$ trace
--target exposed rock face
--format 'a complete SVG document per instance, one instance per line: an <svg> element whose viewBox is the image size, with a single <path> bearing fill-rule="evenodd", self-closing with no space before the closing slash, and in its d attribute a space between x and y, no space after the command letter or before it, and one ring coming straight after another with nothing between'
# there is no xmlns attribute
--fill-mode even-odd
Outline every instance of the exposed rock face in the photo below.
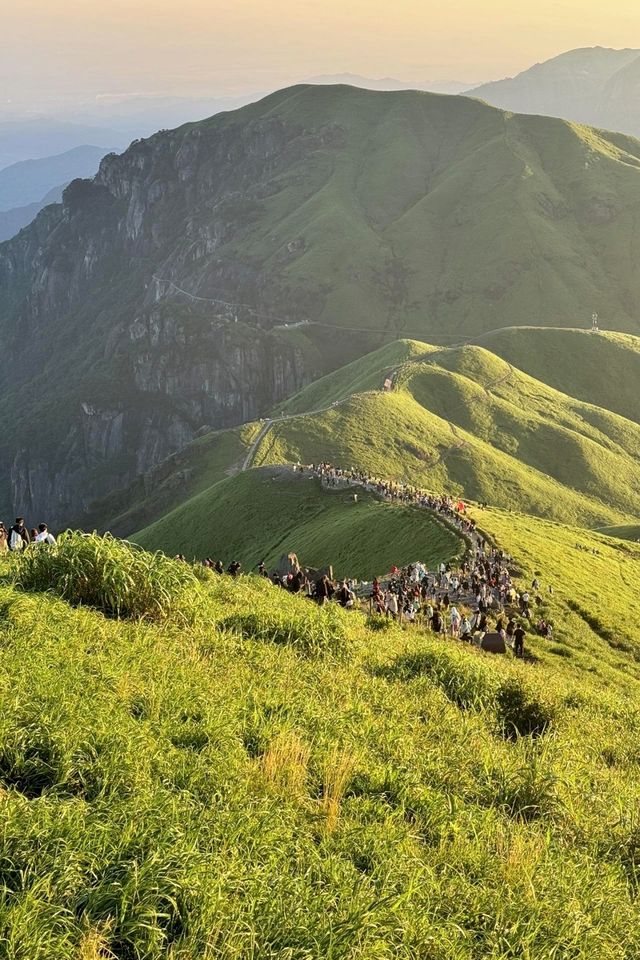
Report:
<svg viewBox="0 0 640 960"><path fill-rule="evenodd" d="M277 277L277 268L268 277L252 260L215 254L260 217L262 199L273 191L269 181L296 158L340 140L340 131L328 129L313 138L279 120L208 129L202 125L136 143L123 155L106 157L94 181L75 181L65 192L62 204L47 208L30 227L0 249L0 321L4 358L0 386L5 408L0 445L0 508L58 524L79 516L87 502L128 483L192 440L203 426L227 427L260 415L320 373L314 348L288 342L286 329L271 332L271 328L300 318L301 298ZM282 247L280 267L304 251L304 240L294 236Z"/></svg>

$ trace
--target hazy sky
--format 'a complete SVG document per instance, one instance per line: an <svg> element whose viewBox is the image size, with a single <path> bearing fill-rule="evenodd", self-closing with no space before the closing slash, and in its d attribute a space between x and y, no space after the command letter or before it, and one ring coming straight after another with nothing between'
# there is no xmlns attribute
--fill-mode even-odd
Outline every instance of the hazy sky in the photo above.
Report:
<svg viewBox="0 0 640 960"><path fill-rule="evenodd" d="M410 81L450 80L479 81L513 74L535 62L577 46L640 47L640 3L636 0L535 0L534 4L515 0L294 0L65 0L22 0L7 5L2 15L3 53L0 68L0 99L39 105L50 98L129 92L215 95L262 90L323 73L352 72L376 77L391 76Z"/></svg>

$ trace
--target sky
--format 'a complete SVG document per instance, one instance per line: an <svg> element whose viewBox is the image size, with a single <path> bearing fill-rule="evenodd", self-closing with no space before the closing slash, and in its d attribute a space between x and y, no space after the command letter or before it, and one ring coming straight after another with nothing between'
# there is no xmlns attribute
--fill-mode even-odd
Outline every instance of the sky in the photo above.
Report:
<svg viewBox="0 0 640 960"><path fill-rule="evenodd" d="M323 0L109 0L20 0L3 10L2 23L5 41L0 69L0 100L33 109L59 101L125 94L234 95L271 89L317 75L349 72L371 77L391 76L408 82L461 81L471 84L510 75L568 49L583 46L640 47L640 3L636 0L539 0L527 4L514 0Z"/></svg>

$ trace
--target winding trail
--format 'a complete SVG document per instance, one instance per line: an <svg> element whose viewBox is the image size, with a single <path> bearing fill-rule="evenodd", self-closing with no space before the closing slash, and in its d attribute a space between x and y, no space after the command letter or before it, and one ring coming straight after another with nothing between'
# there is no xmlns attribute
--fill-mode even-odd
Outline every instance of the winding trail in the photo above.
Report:
<svg viewBox="0 0 640 960"><path fill-rule="evenodd" d="M308 416L318 415L334 409L351 400L355 393L322 407L297 413L266 419L260 431L248 451L241 468L242 473L251 468L260 445L272 428L277 424ZM400 371L416 363L429 362L453 350L472 345L479 340L503 329L518 329L516 328L498 328L498 330L490 331L473 338L437 351L418 355L399 364L390 375L395 383ZM432 458L429 467L437 466L451 455L467 446L469 442L460 436L457 427L450 421L446 421L455 439L454 443ZM490 397L493 389L509 381L515 372L513 367L508 361L504 361L508 372L481 386L486 396ZM362 396L379 393L379 390L360 391L357 395ZM471 398L470 403L478 403L481 397ZM384 375L385 371L381 369L380 374ZM465 405L460 404L459 409Z"/></svg>

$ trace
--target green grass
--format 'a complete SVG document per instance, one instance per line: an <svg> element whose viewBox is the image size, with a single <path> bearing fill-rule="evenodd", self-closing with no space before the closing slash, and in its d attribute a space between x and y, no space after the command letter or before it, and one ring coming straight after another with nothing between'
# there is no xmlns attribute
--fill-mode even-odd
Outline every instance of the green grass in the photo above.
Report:
<svg viewBox="0 0 640 960"><path fill-rule="evenodd" d="M358 395L326 413L276 424L260 446L254 462L258 465L301 462L310 463L328 460L346 468L356 465L376 476L397 479L420 485L435 491L446 491L504 507L589 526L620 523L629 517L634 505L628 505L628 511L610 506L597 497L573 490L537 468L530 466L466 430L459 429L455 435L447 422L424 407L405 390L396 393Z"/></svg>
<svg viewBox="0 0 640 960"><path fill-rule="evenodd" d="M483 525L513 550L523 571L540 564L544 580L553 568L557 591L547 602L558 633L554 642L530 638L531 663L482 655L414 628L370 631L363 616L293 598L257 578L200 577L201 600L194 623L118 621L41 593L16 589L12 565L5 563L0 592L0 686L3 708L0 724L0 866L0 941L4 956L28 960L86 960L102 956L242 960L248 956L350 960L375 956L411 960L427 953L443 960L557 956L630 960L640 950L637 873L639 675L632 655L605 643L580 616L569 616L565 589L581 604L595 584L603 587L594 615L606 606L614 619L637 619L639 555L634 546L589 534L603 556L581 565L570 547L575 531L491 511L478 514ZM569 658L553 654L561 644L572 651ZM610 575L619 554L620 580Z"/></svg>
<svg viewBox="0 0 640 960"><path fill-rule="evenodd" d="M512 363L521 370L563 393L619 414L640 424L640 402L637 385L640 374L640 338L608 331L595 335L588 331L532 328L521 329L507 329L482 338L481 344ZM606 313L600 323L607 325Z"/></svg>
<svg viewBox="0 0 640 960"><path fill-rule="evenodd" d="M600 532L609 536L627 540L638 541L640 540L640 525L635 524L616 527L605 528L601 528Z"/></svg>
<svg viewBox="0 0 640 960"><path fill-rule="evenodd" d="M376 476L403 480L436 491L446 491L493 505L577 525L615 530L628 525L633 533L640 488L640 427L633 418L633 404L618 402L618 409L629 409L629 419L612 410L579 400L580 379L566 380L567 394L517 368L513 363L477 344L452 349L404 340L378 350L309 385L272 415L277 419L258 447L253 462L256 466L328 460L344 467L359 466ZM201 553L215 549L216 537L209 522L214 483L242 459L262 428L255 422L242 429L209 435L160 467L145 483L146 498L133 489L128 495L135 505L114 520L108 504L101 506L101 525L130 536L177 510L176 516L191 517L188 537ZM628 376L638 356L633 338L600 337L569 331L549 331L542 337L573 337L577 369L598 354L603 365L611 359L612 342L617 362L609 376ZM188 551L187 539L171 536L147 541L162 546L175 542ZM395 390L387 395L380 390L385 375L395 372ZM266 532L261 518L254 519L260 537ZM194 517L204 511L203 535ZM235 546L234 534L224 526L230 548ZM202 494L202 499L189 506L192 494ZM243 502L242 488L238 488L237 503ZM171 531L173 521L158 529ZM557 379L551 364L549 380Z"/></svg>
<svg viewBox="0 0 640 960"><path fill-rule="evenodd" d="M303 564L316 568L331 564L336 575L370 579L389 571L393 564L400 566L419 560L432 564L462 556L466 547L462 539L432 517L428 512L408 507L383 503L358 489L358 503L354 502L349 490L322 490L319 481L276 469L253 470L215 485L133 536L136 542L149 549L162 549L170 553L183 553L190 557L220 557L227 563L238 558L246 570L253 569L263 558L271 570L285 553L296 552Z"/></svg>

